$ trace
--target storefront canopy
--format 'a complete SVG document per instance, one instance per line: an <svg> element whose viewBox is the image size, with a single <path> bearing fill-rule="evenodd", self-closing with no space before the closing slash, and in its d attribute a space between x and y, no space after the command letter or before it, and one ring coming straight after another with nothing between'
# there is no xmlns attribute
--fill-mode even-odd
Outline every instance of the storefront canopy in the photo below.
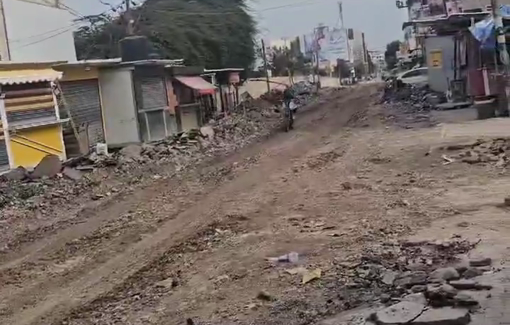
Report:
<svg viewBox="0 0 510 325"><path fill-rule="evenodd" d="M177 76L176 79L185 85L193 89L197 90L200 94L205 95L210 94L214 94L216 90L216 87L202 78L197 76Z"/></svg>

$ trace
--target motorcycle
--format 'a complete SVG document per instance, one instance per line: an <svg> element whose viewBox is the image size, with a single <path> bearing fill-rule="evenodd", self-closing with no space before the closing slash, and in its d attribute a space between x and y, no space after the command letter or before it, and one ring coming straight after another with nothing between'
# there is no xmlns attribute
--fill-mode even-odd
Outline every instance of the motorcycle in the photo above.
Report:
<svg viewBox="0 0 510 325"><path fill-rule="evenodd" d="M284 124L285 132L289 132L288 131L293 129L294 117L294 115L297 109L297 106L293 99L291 101L283 103L284 113Z"/></svg>

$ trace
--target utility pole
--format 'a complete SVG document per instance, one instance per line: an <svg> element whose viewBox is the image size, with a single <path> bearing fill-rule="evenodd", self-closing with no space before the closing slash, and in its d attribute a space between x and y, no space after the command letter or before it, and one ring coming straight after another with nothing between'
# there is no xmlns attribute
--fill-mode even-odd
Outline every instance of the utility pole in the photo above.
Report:
<svg viewBox="0 0 510 325"><path fill-rule="evenodd" d="M319 35L322 35L325 27L319 25L318 27L314 29L314 49L316 62L316 66L315 68L317 75L317 90L320 89L320 82L319 63L320 59L319 54L320 49L319 42ZM320 33L318 32L321 31Z"/></svg>
<svg viewBox="0 0 510 325"><path fill-rule="evenodd" d="M270 85L269 77L268 72L268 68L267 61L265 44L263 39L261 39L262 52L264 64L264 70L266 79L267 87L267 92L268 94L271 92Z"/></svg>
<svg viewBox="0 0 510 325"><path fill-rule="evenodd" d="M340 26L342 30L345 35L346 43L347 57L347 59L350 63L351 57L349 40L347 30L346 30L344 25L343 10L343 5L341 1L338 2L339 12Z"/></svg>

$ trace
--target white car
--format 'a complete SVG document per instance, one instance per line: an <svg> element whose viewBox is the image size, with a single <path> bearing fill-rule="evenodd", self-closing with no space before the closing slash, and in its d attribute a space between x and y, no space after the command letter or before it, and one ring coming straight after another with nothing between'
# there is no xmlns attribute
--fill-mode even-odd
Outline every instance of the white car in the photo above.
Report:
<svg viewBox="0 0 510 325"><path fill-rule="evenodd" d="M399 80L403 82L401 83L408 84L418 86L424 86L428 85L428 68L426 67L421 67L419 68L415 68L404 72L398 75L397 80Z"/></svg>

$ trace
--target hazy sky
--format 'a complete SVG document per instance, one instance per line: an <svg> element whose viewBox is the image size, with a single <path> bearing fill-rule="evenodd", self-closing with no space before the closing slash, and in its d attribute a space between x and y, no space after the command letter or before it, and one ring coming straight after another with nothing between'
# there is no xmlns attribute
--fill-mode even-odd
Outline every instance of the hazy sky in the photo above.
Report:
<svg viewBox="0 0 510 325"><path fill-rule="evenodd" d="M309 33L321 22L325 25L334 26L338 21L339 13L337 0L249 0L253 15L259 23L259 28L262 36L267 39L275 39L283 37L289 38ZM402 38L403 34L401 30L402 23L406 17L406 11L395 7L395 1L389 0L343 0L344 23L346 27L355 29L365 32L366 40L369 50L383 50L386 44L393 40ZM108 8L97 0L66 0L68 5L82 14L94 14L102 12ZM122 0L104 0L103 2L118 4Z"/></svg>

